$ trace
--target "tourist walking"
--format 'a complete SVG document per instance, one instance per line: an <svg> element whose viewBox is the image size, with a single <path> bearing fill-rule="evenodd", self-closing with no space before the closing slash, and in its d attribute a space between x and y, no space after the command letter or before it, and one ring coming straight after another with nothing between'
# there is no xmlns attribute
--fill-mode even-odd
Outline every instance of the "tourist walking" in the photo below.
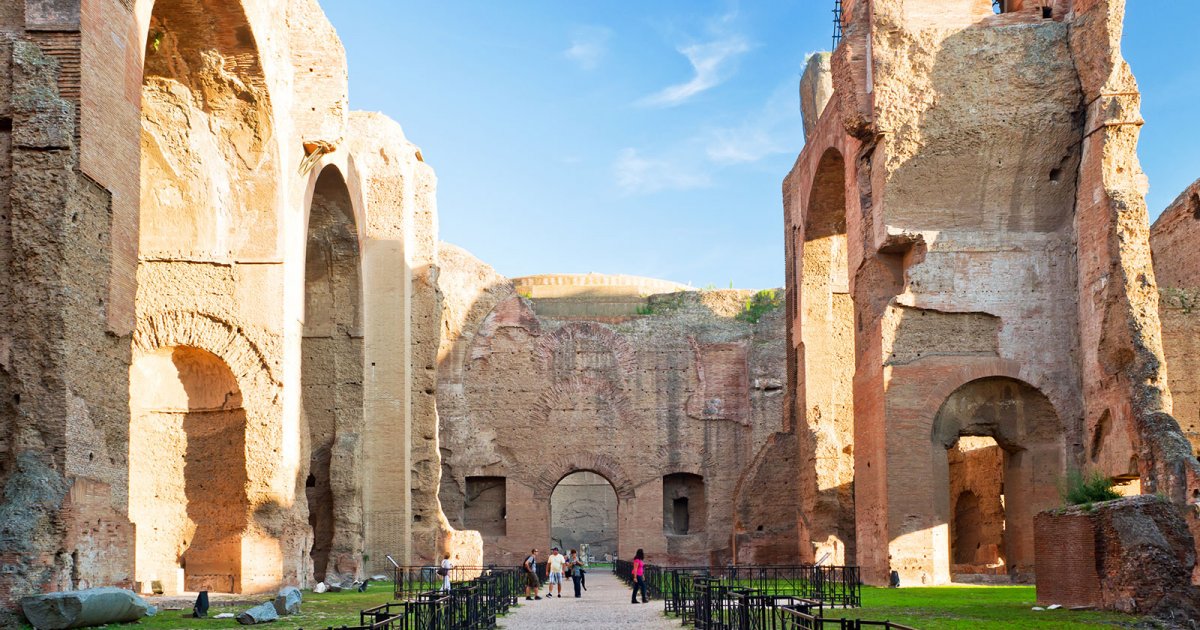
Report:
<svg viewBox="0 0 1200 630"><path fill-rule="evenodd" d="M535 548L525 560L523 564L523 568L525 572L525 600L541 600L542 598L538 593L540 586L537 573L537 560L536 556L539 551Z"/></svg>
<svg viewBox="0 0 1200 630"><path fill-rule="evenodd" d="M552 547L552 553L548 559L548 596L553 596L556 584L558 590L557 597L561 598L561 592L564 579L564 566L566 563L566 558L562 555L557 547Z"/></svg>
<svg viewBox="0 0 1200 630"><path fill-rule="evenodd" d="M586 564L585 560L580 556L576 550L572 549L570 555L568 562L568 572L573 582L574 590L574 598L581 598L581 586Z"/></svg>
<svg viewBox="0 0 1200 630"><path fill-rule="evenodd" d="M442 592L449 592L451 589L451 579L450 575L454 565L451 559L451 554L446 552L437 573L443 577L443 583L441 589Z"/></svg>
<svg viewBox="0 0 1200 630"><path fill-rule="evenodd" d="M631 603L638 603L637 598L638 590L640 587L642 600L641 603L648 603L647 590L644 575L644 559L645 555L643 549L639 548L636 552L633 562L632 576L634 580Z"/></svg>

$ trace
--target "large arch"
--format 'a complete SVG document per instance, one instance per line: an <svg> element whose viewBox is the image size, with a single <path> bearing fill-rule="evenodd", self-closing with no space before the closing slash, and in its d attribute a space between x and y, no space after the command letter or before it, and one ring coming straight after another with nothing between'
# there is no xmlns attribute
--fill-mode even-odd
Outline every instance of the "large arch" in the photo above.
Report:
<svg viewBox="0 0 1200 630"><path fill-rule="evenodd" d="M844 563L855 557L852 484L853 462L847 451L854 431L855 303L852 295L847 218L845 159L838 149L830 147L822 154L813 177L803 215L803 229L794 232L794 251L798 253L795 274L799 279L798 309L800 328L796 382L803 383L802 408L806 425L800 430L812 436L800 442L807 447L804 459L822 459L814 467L827 472L815 475L807 490L814 495L802 517L807 530L801 537L813 542L813 549L801 548L802 556L811 561L828 553L835 563Z"/></svg>
<svg viewBox="0 0 1200 630"><path fill-rule="evenodd" d="M130 435L130 518L136 525L136 569L139 582L161 581L168 592L209 590L217 592L240 592L243 587L242 538L249 523L248 471L246 457L247 416L240 386L230 367L215 354L192 346L168 346L140 354L132 364L130 380L132 424ZM184 584L176 583L181 569Z"/></svg>
<svg viewBox="0 0 1200 630"><path fill-rule="evenodd" d="M940 406L934 419L931 435L933 522L948 526L953 523L953 501L959 497L951 497L949 450L956 447L962 437L991 437L1002 451L1002 483L1004 530L1002 544L1009 575L1015 577L1032 577L1034 565L1033 540L1033 519L1038 512L1056 506L1059 500L1058 485L1065 471L1064 427L1052 402L1037 388L1021 380L1003 376L991 376L973 380L955 389ZM936 582L949 581L952 543L947 535L946 549L935 549L933 570Z"/></svg>
<svg viewBox="0 0 1200 630"><path fill-rule="evenodd" d="M334 166L325 166L318 176L311 200L306 239L305 302L301 373L303 421L307 428L309 466L305 490L314 541L310 552L315 580L325 581L327 571L356 576L361 568L362 531L357 506L361 506L360 479L357 473L358 439L363 421L363 356L361 266L358 235L350 194L341 172Z"/></svg>
<svg viewBox="0 0 1200 630"><path fill-rule="evenodd" d="M136 321L133 347L136 366L163 366L151 359L165 348L191 347L223 360L239 386L245 427L241 434L245 473L239 479L246 506L221 508L246 523L223 544L240 549L240 572L227 585L208 583L210 590L253 591L276 586L285 573L295 571L290 547L304 531L294 523L293 502L281 480L294 471L294 449L288 449L280 380L283 332L279 274L279 158L270 99L254 31L240 0L157 0L138 3L144 39L141 91L140 192ZM156 554L138 527L138 575L145 576L141 559ZM131 518L144 510L131 480ZM150 469L146 483L170 481L172 474ZM134 433L147 416L134 413L131 421ZM158 576L169 591L175 587L173 576ZM210 380L193 383L194 388L218 387ZM133 385L131 407L139 406L137 385ZM209 393L193 392L191 397L203 400ZM186 577L194 567L184 557Z"/></svg>

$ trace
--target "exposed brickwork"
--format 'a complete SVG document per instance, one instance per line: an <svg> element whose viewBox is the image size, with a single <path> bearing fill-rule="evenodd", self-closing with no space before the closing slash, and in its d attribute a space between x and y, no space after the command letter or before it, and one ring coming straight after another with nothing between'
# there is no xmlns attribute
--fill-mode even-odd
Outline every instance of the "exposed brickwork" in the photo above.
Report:
<svg viewBox="0 0 1200 630"><path fill-rule="evenodd" d="M665 562L727 562L735 557L731 536L750 522L761 523L754 509L765 495L776 508L766 530L739 543L749 556L758 545L778 563L796 558L794 486L769 483L793 474L775 458L757 455L782 427L783 309L767 313L757 325L735 320L747 296L744 292L684 292L638 297L646 282L603 282L591 276L577 290L562 283L513 285L461 252L443 261L448 331L439 368L440 449L443 455L440 501L451 525L461 528L465 479L480 476L506 479L506 524L503 535L483 532L486 562L518 562L531 547L544 547L550 534L551 499L562 478L578 470L597 473L611 484L616 496L617 554L628 558L640 546ZM685 491L663 479L677 473L689 474L687 534L672 533L674 501ZM629 299L651 313L605 324L588 318L590 312L607 319L608 306ZM558 304L547 314L540 299L513 295L524 286L554 287L557 300L581 300L567 309ZM774 477L751 473L751 463L768 460ZM604 302L590 301L597 286L604 289Z"/></svg>

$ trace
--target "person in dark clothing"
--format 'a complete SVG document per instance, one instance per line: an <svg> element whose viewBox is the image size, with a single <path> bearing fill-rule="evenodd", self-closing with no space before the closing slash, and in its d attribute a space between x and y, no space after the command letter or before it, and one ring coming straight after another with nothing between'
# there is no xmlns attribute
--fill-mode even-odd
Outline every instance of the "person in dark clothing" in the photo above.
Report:
<svg viewBox="0 0 1200 630"><path fill-rule="evenodd" d="M568 560L568 574L572 579L574 587L574 595L577 599L581 597L581 586L586 563L576 550L572 549Z"/></svg>

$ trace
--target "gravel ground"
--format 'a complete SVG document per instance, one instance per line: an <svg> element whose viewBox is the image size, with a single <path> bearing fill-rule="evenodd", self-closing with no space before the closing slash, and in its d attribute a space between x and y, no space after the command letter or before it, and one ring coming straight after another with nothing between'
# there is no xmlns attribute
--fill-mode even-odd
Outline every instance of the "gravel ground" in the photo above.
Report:
<svg viewBox="0 0 1200 630"><path fill-rule="evenodd" d="M639 603L635 605L630 603L630 589L608 572L599 571L587 574L587 589L579 600L573 597L573 587L569 581L564 587L563 597L547 598L544 587L540 592L543 597L542 601L531 601L519 600L520 605L500 621L499 627L509 630L550 630L561 627L596 629L613 628L635 628L651 630L682 630L680 623L663 616L663 602L654 600L646 604Z"/></svg>

